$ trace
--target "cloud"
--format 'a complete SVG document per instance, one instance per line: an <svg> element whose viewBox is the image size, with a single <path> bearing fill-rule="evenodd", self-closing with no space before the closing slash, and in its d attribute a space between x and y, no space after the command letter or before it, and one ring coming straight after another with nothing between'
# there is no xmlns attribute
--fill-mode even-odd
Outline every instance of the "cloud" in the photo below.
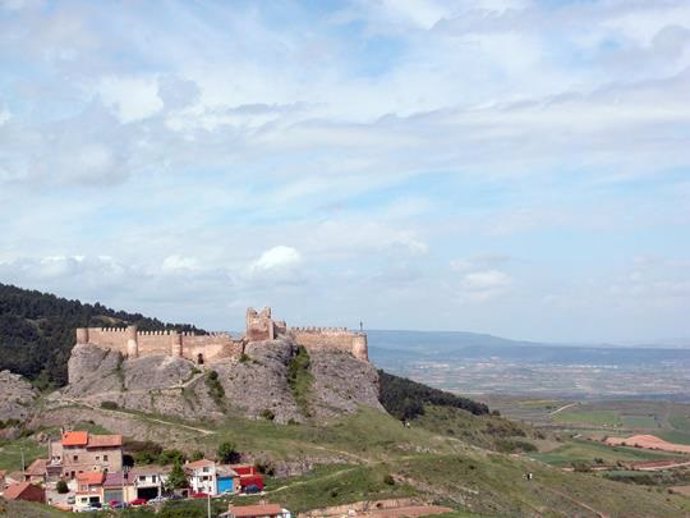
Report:
<svg viewBox="0 0 690 518"><path fill-rule="evenodd" d="M156 80L152 78L132 77L121 77L111 76L102 79L98 87L98 92L106 106L112 108L120 121L125 124L145 119L159 112L163 108L164 103L159 96L159 88ZM166 84L163 88L163 93L167 96L168 102L174 104L179 102L174 93L169 90L170 86Z"/></svg>
<svg viewBox="0 0 690 518"><path fill-rule="evenodd" d="M308 323L312 316L359 313L383 327L476 327L500 334L597 334L607 338L629 333L630 321L649 323L640 331L683 334L687 319L675 318L687 304L683 271L631 267L629 257L654 252L667 257L689 258L690 190L687 183L690 73L690 7L684 2L532 2L528 0L346 2L313 8L312 4L197 4L174 0L161 9L142 2L108 11L79 0L67 3L7 2L0 23L0 233L3 237L1 279L75 296L99 298L128 309L147 308L162 318L184 318L220 328L237 302L281 304ZM326 294L333 305L324 309L309 292ZM574 319L598 322L589 329L567 323ZM475 255L474 250L498 250L494 257Z"/></svg>
<svg viewBox="0 0 690 518"><path fill-rule="evenodd" d="M190 271L198 269L198 264L196 259L189 257L184 257L176 254L166 257L164 260L161 267L164 272L169 272Z"/></svg>
<svg viewBox="0 0 690 518"><path fill-rule="evenodd" d="M254 272L262 272L276 270L281 270L293 268L302 262L301 254L294 248L286 246L280 245L263 252L259 258L251 264L251 270Z"/></svg>

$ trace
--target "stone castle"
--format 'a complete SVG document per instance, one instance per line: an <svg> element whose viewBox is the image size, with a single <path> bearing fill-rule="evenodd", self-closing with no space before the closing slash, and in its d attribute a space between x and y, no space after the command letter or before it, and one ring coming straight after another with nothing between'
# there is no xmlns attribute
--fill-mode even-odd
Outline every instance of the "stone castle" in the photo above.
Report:
<svg viewBox="0 0 690 518"><path fill-rule="evenodd" d="M194 334L190 332L164 331L139 331L135 325L121 328L109 328L93 327L76 329L76 344L92 344L102 348L119 351L123 356L130 358L154 355L166 355L185 358L198 363L212 362L225 358L240 358L247 343L282 338L291 338L296 344L304 346L308 351L333 351L350 353L357 359L368 362L368 346L366 333L351 331L345 328L297 327L291 328L283 321L276 321L272 319L270 306L258 312L252 308L247 309L245 335L236 340L228 333Z"/></svg>

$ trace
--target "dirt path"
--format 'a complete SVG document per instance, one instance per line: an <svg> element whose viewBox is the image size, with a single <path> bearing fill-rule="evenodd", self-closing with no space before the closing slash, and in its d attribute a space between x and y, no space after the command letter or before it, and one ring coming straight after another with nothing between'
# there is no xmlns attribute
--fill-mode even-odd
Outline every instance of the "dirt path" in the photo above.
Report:
<svg viewBox="0 0 690 518"><path fill-rule="evenodd" d="M176 427L200 433L206 436L217 433L215 431L203 428L162 419L148 416L140 416L137 414L121 410L103 409L85 401L63 397L60 402L63 402L86 407L99 412L111 415L127 416L129 418L140 418L144 420L169 426Z"/></svg>
<svg viewBox="0 0 690 518"><path fill-rule="evenodd" d="M574 406L579 405L579 402L573 402L575 403L570 403L560 407L557 409L549 413L548 415L551 416L555 415L561 412L566 409Z"/></svg>

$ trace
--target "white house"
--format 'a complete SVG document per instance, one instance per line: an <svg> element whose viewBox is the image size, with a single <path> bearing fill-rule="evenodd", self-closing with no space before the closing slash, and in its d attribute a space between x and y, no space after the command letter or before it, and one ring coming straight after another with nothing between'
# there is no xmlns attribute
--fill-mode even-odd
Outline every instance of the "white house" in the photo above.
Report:
<svg viewBox="0 0 690 518"><path fill-rule="evenodd" d="M184 470L188 477L189 482L189 486L192 492L197 493L201 492L213 495L218 494L217 483L217 472L215 462L205 459L200 460L184 464Z"/></svg>
<svg viewBox="0 0 690 518"><path fill-rule="evenodd" d="M143 498L148 500L163 494L166 481L171 468L168 466L161 466L149 465L147 466L139 466L132 468L128 475L129 482L134 488L134 493L136 498Z"/></svg>

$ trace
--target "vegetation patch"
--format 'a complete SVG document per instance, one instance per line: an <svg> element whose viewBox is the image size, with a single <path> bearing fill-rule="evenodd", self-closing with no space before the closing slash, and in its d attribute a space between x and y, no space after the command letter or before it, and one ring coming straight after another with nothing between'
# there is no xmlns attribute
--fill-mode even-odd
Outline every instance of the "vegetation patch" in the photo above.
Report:
<svg viewBox="0 0 690 518"><path fill-rule="evenodd" d="M444 407L451 407L465 410L475 415L484 415L490 413L487 405L440 390L432 388L405 378L389 374L379 369L380 389L379 400L386 410L392 415L402 420L410 420L424 414L426 404Z"/></svg>
<svg viewBox="0 0 690 518"><path fill-rule="evenodd" d="M311 363L309 355L305 347L299 346L296 354L290 361L288 365L288 383L293 396L303 415L310 416L309 405L309 396L311 392L313 377L310 371L310 365Z"/></svg>
<svg viewBox="0 0 690 518"><path fill-rule="evenodd" d="M205 378L205 382L208 389L208 394L219 408L225 408L225 391L219 379L219 375L216 371L212 370L207 372Z"/></svg>
<svg viewBox="0 0 690 518"><path fill-rule="evenodd" d="M99 303L85 304L77 300L70 300L33 290L28 290L0 283L0 370L8 369L33 381L36 387L43 390L67 384L67 362L75 342L74 332L77 327L93 326L98 327L137 325L140 330L175 330L205 334L203 330L187 324L169 324L154 318L148 318L138 313L129 313L108 308Z"/></svg>

